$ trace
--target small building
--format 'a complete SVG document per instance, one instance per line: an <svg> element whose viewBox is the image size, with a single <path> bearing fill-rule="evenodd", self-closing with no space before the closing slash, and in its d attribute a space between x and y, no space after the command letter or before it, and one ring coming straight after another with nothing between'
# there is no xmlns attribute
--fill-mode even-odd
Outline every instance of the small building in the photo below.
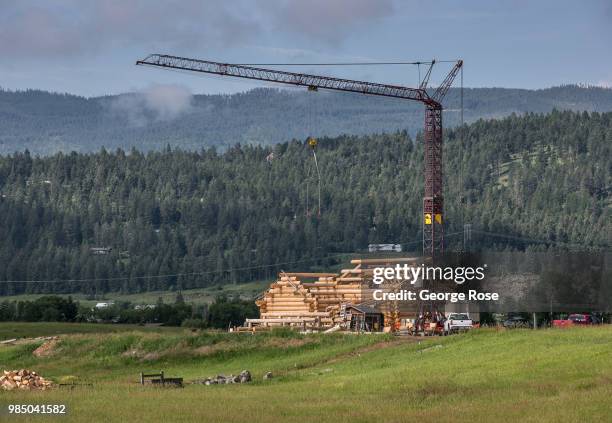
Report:
<svg viewBox="0 0 612 423"><path fill-rule="evenodd" d="M154 304L137 304L139 305L135 305L134 308L136 310L140 310L155 309L156 305Z"/></svg>
<svg viewBox="0 0 612 423"><path fill-rule="evenodd" d="M402 249L401 244L369 244L368 246L368 250L370 253L379 252L402 252Z"/></svg>
<svg viewBox="0 0 612 423"><path fill-rule="evenodd" d="M364 305L356 305L350 304L345 307L346 318L350 323L350 330L358 332L377 332L382 331L384 324L384 314L376 308Z"/></svg>
<svg viewBox="0 0 612 423"><path fill-rule="evenodd" d="M109 255L112 250L112 248L110 247L91 247L90 250L93 255Z"/></svg>

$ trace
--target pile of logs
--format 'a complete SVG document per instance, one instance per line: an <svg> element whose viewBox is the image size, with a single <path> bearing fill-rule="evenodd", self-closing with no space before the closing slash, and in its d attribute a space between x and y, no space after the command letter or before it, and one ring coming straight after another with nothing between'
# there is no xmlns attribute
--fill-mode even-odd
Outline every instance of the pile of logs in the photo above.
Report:
<svg viewBox="0 0 612 423"><path fill-rule="evenodd" d="M280 326L292 326L301 328L305 330L320 330L340 326L346 326L345 316L342 316L342 306L351 304L356 305L371 301L373 288L372 281L374 267L404 263L415 265L420 261L416 258L377 258L375 259L360 259L350 260L354 267L342 270L338 273L297 273L281 272L278 278L256 303L260 310L260 319L246 319L245 326L236 330L250 331L263 330L271 327ZM391 317L391 309L385 311L385 315ZM392 322L389 318L385 324Z"/></svg>
<svg viewBox="0 0 612 423"><path fill-rule="evenodd" d="M45 379L36 373L36 372L25 369L10 371L5 370L0 378L0 387L4 390L22 389L25 390L45 390L52 387L53 383L49 380Z"/></svg>

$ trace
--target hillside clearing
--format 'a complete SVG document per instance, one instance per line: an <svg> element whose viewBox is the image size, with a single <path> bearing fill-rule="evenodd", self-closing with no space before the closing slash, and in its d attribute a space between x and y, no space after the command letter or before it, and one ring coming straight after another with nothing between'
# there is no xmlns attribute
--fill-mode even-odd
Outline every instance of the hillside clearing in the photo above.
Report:
<svg viewBox="0 0 612 423"><path fill-rule="evenodd" d="M181 291L185 302L193 304L211 304L217 296L224 295L239 296L246 299L251 299L264 290L269 286L269 281L255 281L241 284L228 284L221 286L214 286L205 288L187 289ZM128 301L134 304L156 304L160 297L164 303L171 304L176 300L177 292L165 290L163 291L154 291L131 294L123 294L119 292L109 292L97 299L93 299L85 294L80 293L64 294L52 294L66 298L71 297L76 301L83 305L92 307L98 302L104 302L113 301L117 302ZM22 294L24 295L4 296L0 297L0 301L32 301L49 294Z"/></svg>

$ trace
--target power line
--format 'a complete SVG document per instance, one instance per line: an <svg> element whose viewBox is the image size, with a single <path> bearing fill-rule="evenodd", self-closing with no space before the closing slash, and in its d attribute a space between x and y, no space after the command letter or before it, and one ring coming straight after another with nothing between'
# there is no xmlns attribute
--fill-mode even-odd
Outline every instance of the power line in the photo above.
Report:
<svg viewBox="0 0 612 423"><path fill-rule="evenodd" d="M234 268L202 272L182 273L156 275L103 278L65 279L41 280L8 280L0 281L0 284L17 283L72 283L95 282L108 282L128 280L156 279L185 276L198 276L227 273L237 271L261 269L293 264L303 263L338 257L351 256L349 255L366 253L367 251L364 250L353 253L340 253L299 260L267 264ZM559 244L581 246L586 246L582 244L575 244L543 240L483 231L475 230L474 231L488 236L538 243ZM404 246L415 245L423 241L419 239L412 241L398 243ZM463 232L456 232L445 235L447 238L463 234ZM601 246L600 247L607 248L607 246Z"/></svg>
<svg viewBox="0 0 612 423"><path fill-rule="evenodd" d="M5 280L0 282L4 284L13 283L72 283L95 282L108 282L128 280L156 279L185 276L198 276L227 273L235 271L251 270L275 267L285 265L302 263L357 254L365 253L369 251L364 250L353 253L340 253L327 255L292 261L267 264L210 271L201 272L181 273L157 275L126 277L98 278L70 279L36 280ZM401 243L400 244L406 246L422 242L422 240L417 240ZM457 232L446 235L449 236L455 236L462 232Z"/></svg>
<svg viewBox="0 0 612 423"><path fill-rule="evenodd" d="M348 255L351 253L340 253L326 256L316 257L294 261L282 262L270 264L243 267L203 272L183 273L144 276L126 277L100 278L74 279L36 280L10 280L0 281L0 283L69 283L117 281L126 280L134 280L167 278L171 277L188 276L196 276L213 274L226 273L234 271L250 270L257 269L274 267L283 265L300 263Z"/></svg>
<svg viewBox="0 0 612 423"><path fill-rule="evenodd" d="M485 231L477 230L472 231L493 237L502 238L521 241L525 241L531 243L537 243L558 245L573 246L584 247L607 248L611 245L608 244L595 245L591 245L576 243L571 243L560 241L547 240L530 238L520 236L510 235Z"/></svg>

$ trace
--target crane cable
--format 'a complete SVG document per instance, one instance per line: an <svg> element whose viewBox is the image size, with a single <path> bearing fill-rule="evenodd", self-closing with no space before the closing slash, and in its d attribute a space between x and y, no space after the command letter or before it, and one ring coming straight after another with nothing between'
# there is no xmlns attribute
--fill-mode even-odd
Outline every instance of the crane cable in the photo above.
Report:
<svg viewBox="0 0 612 423"><path fill-rule="evenodd" d="M306 126L307 138L306 142L307 144L311 141L312 119L312 100L311 96L307 93L306 102L306 108L307 106L306 114ZM306 161L307 174L306 172L306 188L305 209L305 213L306 217L310 217L310 210L309 199L310 195L309 188L310 182L311 168ZM310 93L310 91L307 92Z"/></svg>
<svg viewBox="0 0 612 423"><path fill-rule="evenodd" d="M245 66L379 66L402 65L414 65L418 66L423 65L431 65L433 61L373 61L371 62L336 62L316 63L312 62L308 63L307 62L301 63L233 63L234 65ZM455 63L460 59L446 59L444 60L435 60L436 63Z"/></svg>
<svg viewBox="0 0 612 423"><path fill-rule="evenodd" d="M317 216L320 217L321 215L321 175L316 154L317 139L310 137L308 139L308 144L311 149L313 157L317 180L317 191L318 203ZM306 215L309 217L311 213L309 205L309 188L312 170L312 166L307 166L306 187Z"/></svg>
<svg viewBox="0 0 612 423"><path fill-rule="evenodd" d="M312 150L316 170L317 174L318 186L318 217L322 216L321 215L321 176L318 164L317 156L316 155L316 150L314 147Z"/></svg>
<svg viewBox="0 0 612 423"><path fill-rule="evenodd" d="M463 66L461 66L460 73L460 146L459 157L460 161L459 165L460 179L459 183L461 216L461 221L464 232L466 231L465 222L465 209L467 206L467 202L465 190L464 171L464 151L465 145L464 134L465 130L464 125L464 95ZM462 248L465 253L467 248L465 234Z"/></svg>
<svg viewBox="0 0 612 423"><path fill-rule="evenodd" d="M307 143L312 152L315 170L316 170L317 184L317 194L318 202L317 217L321 217L321 175L316 154L316 148L318 144L317 140L312 136L313 130L313 102L312 97L308 97L307 102L307 118L308 134ZM310 178L311 180L312 167L307 165L306 188L306 216L310 217L311 214L309 201L310 193ZM316 87L309 87L307 92L317 92Z"/></svg>

